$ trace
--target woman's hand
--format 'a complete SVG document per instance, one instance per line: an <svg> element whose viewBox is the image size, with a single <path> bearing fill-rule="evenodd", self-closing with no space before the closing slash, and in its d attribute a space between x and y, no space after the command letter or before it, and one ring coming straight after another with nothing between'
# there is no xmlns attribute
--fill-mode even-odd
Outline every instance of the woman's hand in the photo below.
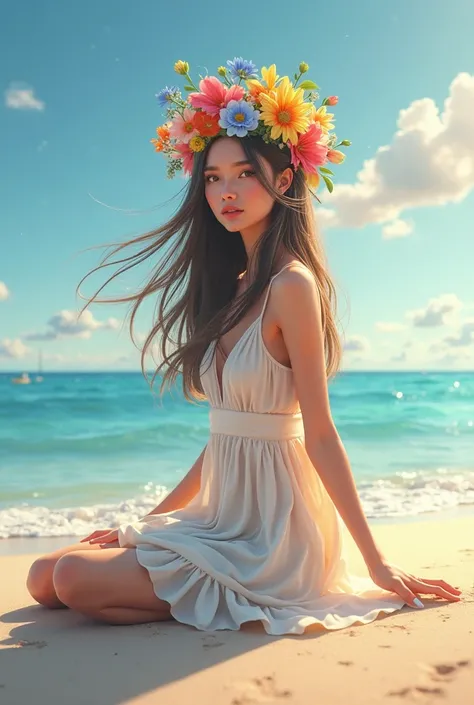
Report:
<svg viewBox="0 0 474 705"><path fill-rule="evenodd" d="M92 544L103 543L110 543L118 541L118 529L107 529L103 530L97 530L95 531L85 538L80 541L82 542L88 542Z"/></svg>
<svg viewBox="0 0 474 705"><path fill-rule="evenodd" d="M384 561L380 561L374 566L369 566L369 573L372 580L380 587L388 591L396 593L409 605L420 608L424 606L417 595L421 594L433 594L446 599L451 602L456 602L460 600L461 590L450 585L442 580L435 580L418 578L389 563Z"/></svg>

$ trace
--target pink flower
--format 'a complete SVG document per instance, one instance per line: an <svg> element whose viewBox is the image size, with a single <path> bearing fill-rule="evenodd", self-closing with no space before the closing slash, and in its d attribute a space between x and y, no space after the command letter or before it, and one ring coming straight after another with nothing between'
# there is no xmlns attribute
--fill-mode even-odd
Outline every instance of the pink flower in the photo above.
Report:
<svg viewBox="0 0 474 705"><path fill-rule="evenodd" d="M176 114L172 121L170 129L170 136L175 139L181 142L188 143L192 137L198 134L198 132L193 123L195 111L185 107L182 117L180 114Z"/></svg>
<svg viewBox="0 0 474 705"><path fill-rule="evenodd" d="M189 103L195 108L200 108L210 115L219 115L221 109L226 107L231 100L239 101L244 97L245 91L243 87L235 85L228 89L218 78L211 76L201 80L199 84L200 93L189 93Z"/></svg>
<svg viewBox="0 0 474 705"><path fill-rule="evenodd" d="M316 123L312 123L306 132L300 135L296 145L289 144L291 155L291 161L296 170L301 164L302 170L309 173L317 171L317 167L326 163L328 150L327 146L319 143L323 136L323 132L320 126Z"/></svg>
<svg viewBox="0 0 474 705"><path fill-rule="evenodd" d="M179 144L175 144L174 148L177 157L183 159L183 171L191 176L193 168L194 160L194 152L190 148L188 143L183 143Z"/></svg>
<svg viewBox="0 0 474 705"><path fill-rule="evenodd" d="M338 96L331 96L327 98L326 103L331 106L333 106L337 105L338 101Z"/></svg>

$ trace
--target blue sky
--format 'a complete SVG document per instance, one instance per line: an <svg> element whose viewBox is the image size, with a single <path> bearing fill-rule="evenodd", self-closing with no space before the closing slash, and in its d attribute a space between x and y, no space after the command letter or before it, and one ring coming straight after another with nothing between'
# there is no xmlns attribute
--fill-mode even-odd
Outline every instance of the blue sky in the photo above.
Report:
<svg viewBox="0 0 474 705"><path fill-rule="evenodd" d="M279 75L293 74L301 60L311 65L308 77L321 87L321 96L339 95L339 104L335 108L337 136L353 141L344 164L336 168L336 188L331 197L321 190L322 205L316 207L330 266L340 294L340 318L345 337L344 369L473 369L474 335L473 233L474 211L474 58L471 29L474 24L474 8L470 0L452 0L448 10L441 0L403 0L393 3L300 0L297 6L283 1L236 4L211 1L168 3L115 0L73 2L18 0L3 7L0 28L0 150L2 169L0 200L0 371L35 370L38 353L42 349L46 370L139 370L139 356L123 326L126 306L93 305L87 318L76 321L81 304L74 291L81 277L100 261L102 250L89 248L129 238L162 222L177 205L164 203L180 189L182 179L166 180L164 159L155 154L149 141L162 117L153 95L163 87L181 81L172 70L177 58L189 61L194 78L240 55L261 67L276 63ZM144 280L150 265L107 288L106 296L120 295ZM138 319L137 332L143 337L151 323L152 301ZM104 271L89 280L83 292L90 295L106 276Z"/></svg>

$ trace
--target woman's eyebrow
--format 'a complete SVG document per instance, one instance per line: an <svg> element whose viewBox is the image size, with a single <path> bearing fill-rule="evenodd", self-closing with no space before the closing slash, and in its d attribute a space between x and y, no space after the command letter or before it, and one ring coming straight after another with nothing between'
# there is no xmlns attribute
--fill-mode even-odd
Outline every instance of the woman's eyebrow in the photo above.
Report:
<svg viewBox="0 0 474 705"><path fill-rule="evenodd" d="M242 160L244 161L237 161L230 165L234 167L237 166L245 165L251 163L247 160ZM219 167L209 165L204 167L204 171L215 171L219 170Z"/></svg>

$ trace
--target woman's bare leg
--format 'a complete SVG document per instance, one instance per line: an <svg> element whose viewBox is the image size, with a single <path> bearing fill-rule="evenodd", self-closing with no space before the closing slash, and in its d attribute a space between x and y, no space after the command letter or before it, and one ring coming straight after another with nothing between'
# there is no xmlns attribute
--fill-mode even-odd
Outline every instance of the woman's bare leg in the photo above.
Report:
<svg viewBox="0 0 474 705"><path fill-rule="evenodd" d="M79 551L71 552L59 559L54 570L53 581L58 599L72 609L97 620L111 624L135 624L167 620L172 619L169 603L159 598L156 594L147 569L140 565L137 559L135 550L128 548L116 548L111 550L95 551Z"/></svg>
<svg viewBox="0 0 474 705"><path fill-rule="evenodd" d="M99 550L104 550L107 548L119 548L118 542L113 542L103 546L96 544L82 543L78 542L62 548L36 559L29 569L29 573L27 579L27 588L31 596L39 603L51 609L63 608L67 607L57 596L53 583L53 572L57 562L63 556L76 551Z"/></svg>

